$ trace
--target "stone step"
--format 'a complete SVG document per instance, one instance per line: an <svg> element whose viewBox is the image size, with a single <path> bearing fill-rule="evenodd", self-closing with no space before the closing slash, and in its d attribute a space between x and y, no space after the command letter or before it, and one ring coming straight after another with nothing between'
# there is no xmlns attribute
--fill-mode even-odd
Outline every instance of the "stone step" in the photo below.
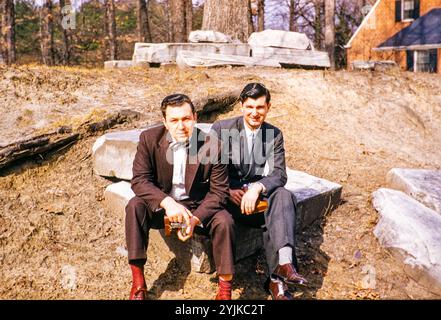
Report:
<svg viewBox="0 0 441 320"><path fill-rule="evenodd" d="M293 32L281 30L274 30L268 29L260 32L255 32L251 34L248 40L248 44L251 46L269 47L286 48L304 50L315 50L312 41L303 33Z"/></svg>
<svg viewBox="0 0 441 320"><path fill-rule="evenodd" d="M180 50L177 55L176 61L178 66L181 68L198 67L208 67L229 66L227 65L236 66L245 66L249 67L256 66L279 68L281 67L280 63L274 59L250 57L213 53L191 52L193 51Z"/></svg>
<svg viewBox="0 0 441 320"><path fill-rule="evenodd" d="M283 66L314 66L319 67L326 68L330 67L330 61L329 56L327 52L311 50L305 50L286 48L267 47L259 46L251 46L251 53L252 57L260 59L269 59L274 60L278 62Z"/></svg>
<svg viewBox="0 0 441 320"><path fill-rule="evenodd" d="M136 62L143 61L156 64L165 63L176 63L178 51L183 50L201 53L214 53L230 55L246 56L250 57L250 48L248 44L218 43L136 43L132 60Z"/></svg>
<svg viewBox="0 0 441 320"><path fill-rule="evenodd" d="M440 248L441 242L441 216L435 211L425 206L411 197L400 191L382 188L373 193L373 205L379 213L380 217L379 221L374 230L374 234L378 239L381 245L389 250L397 260L404 263L405 269L409 276L429 291L441 295L441 252Z"/></svg>
<svg viewBox="0 0 441 320"><path fill-rule="evenodd" d="M427 207L434 210L440 214L441 214L441 171L437 170L413 169L397 168L393 168L388 173L386 177L387 183L390 188L396 189L402 191L420 202Z"/></svg>

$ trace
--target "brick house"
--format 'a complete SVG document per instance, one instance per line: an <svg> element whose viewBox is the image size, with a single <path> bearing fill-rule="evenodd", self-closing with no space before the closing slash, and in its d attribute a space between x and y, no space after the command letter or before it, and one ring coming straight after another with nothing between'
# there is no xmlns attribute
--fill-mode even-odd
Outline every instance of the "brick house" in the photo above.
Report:
<svg viewBox="0 0 441 320"><path fill-rule="evenodd" d="M358 60L367 61L394 60L403 70L441 73L441 0L377 0L346 46L348 66L350 68L353 62Z"/></svg>

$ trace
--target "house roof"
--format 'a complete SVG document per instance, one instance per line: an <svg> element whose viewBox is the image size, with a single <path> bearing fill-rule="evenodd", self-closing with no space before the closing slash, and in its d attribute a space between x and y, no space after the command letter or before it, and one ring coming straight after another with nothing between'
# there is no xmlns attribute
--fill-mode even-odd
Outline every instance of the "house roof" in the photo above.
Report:
<svg viewBox="0 0 441 320"><path fill-rule="evenodd" d="M412 50L436 48L441 48L441 8L435 8L417 19L410 25L397 33L386 41L381 44L373 50L379 51L380 50Z"/></svg>

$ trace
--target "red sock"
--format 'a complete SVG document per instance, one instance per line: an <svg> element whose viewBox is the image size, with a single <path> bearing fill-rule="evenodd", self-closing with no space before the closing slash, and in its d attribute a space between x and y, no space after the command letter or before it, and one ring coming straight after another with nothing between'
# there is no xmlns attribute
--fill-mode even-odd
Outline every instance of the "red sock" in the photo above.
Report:
<svg viewBox="0 0 441 320"><path fill-rule="evenodd" d="M219 278L219 294L224 295L229 295L231 299L232 282L230 279L230 281L226 281Z"/></svg>
<svg viewBox="0 0 441 320"><path fill-rule="evenodd" d="M138 263L131 263L130 265L132 273L133 285L135 287L144 287L146 286L145 282L144 273L144 264Z"/></svg>

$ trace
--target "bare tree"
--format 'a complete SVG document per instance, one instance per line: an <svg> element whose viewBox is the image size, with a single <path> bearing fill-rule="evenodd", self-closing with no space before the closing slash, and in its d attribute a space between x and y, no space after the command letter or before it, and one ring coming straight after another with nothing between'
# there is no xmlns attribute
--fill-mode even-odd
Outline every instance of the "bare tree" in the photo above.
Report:
<svg viewBox="0 0 441 320"><path fill-rule="evenodd" d="M315 12L313 25L314 27L314 37L315 47L321 49L322 47L322 35L323 23L322 21L324 9L324 0L314 0L314 12Z"/></svg>
<svg viewBox="0 0 441 320"><path fill-rule="evenodd" d="M192 27L192 0L169 0L171 19L171 42L187 42L188 36L191 31Z"/></svg>
<svg viewBox="0 0 441 320"><path fill-rule="evenodd" d="M325 48L329 55L331 64L331 69L335 71L335 0L325 0Z"/></svg>
<svg viewBox="0 0 441 320"><path fill-rule="evenodd" d="M62 23L63 17L63 9L66 5L66 1L64 0L59 0L60 8L60 25L62 29L61 36L62 34L62 42L63 46L62 51L62 63L65 65L69 64L70 60L71 53L70 44L70 39L69 34L67 29L65 29Z"/></svg>
<svg viewBox="0 0 441 320"><path fill-rule="evenodd" d="M231 36L233 39L237 39L243 42L246 42L249 36L252 31L252 27L250 15L251 15L249 0L206 0L204 6L204 11L202 27L203 30L212 30L224 33Z"/></svg>
<svg viewBox="0 0 441 320"><path fill-rule="evenodd" d="M295 22L296 12L296 4L295 0L290 0L289 11L290 9L289 22L289 30L292 31L297 31L297 27Z"/></svg>
<svg viewBox="0 0 441 320"><path fill-rule="evenodd" d="M0 27L0 46L1 44L0 52L4 57L4 61L8 64L16 63L16 56L15 33L15 9L13 0L2 0L0 4L0 12L1 16Z"/></svg>
<svg viewBox="0 0 441 320"><path fill-rule="evenodd" d="M148 8L150 1L142 0L137 0L137 31L138 41L141 42L152 42L152 38L150 28L149 17L148 12Z"/></svg>
<svg viewBox="0 0 441 320"><path fill-rule="evenodd" d="M50 65L54 65L55 61L54 56L54 39L53 16L53 5L52 0L43 0L42 6L39 10L40 22L40 44L42 60L43 64Z"/></svg>
<svg viewBox="0 0 441 320"><path fill-rule="evenodd" d="M257 4L258 6L258 27L257 29L259 32L264 30L265 28L265 0L258 0Z"/></svg>
<svg viewBox="0 0 441 320"><path fill-rule="evenodd" d="M105 13L106 20L105 18L106 30L106 39L108 44L109 52L109 60L117 60L117 33L116 28L115 9L114 0L105 0L104 2L106 15Z"/></svg>

